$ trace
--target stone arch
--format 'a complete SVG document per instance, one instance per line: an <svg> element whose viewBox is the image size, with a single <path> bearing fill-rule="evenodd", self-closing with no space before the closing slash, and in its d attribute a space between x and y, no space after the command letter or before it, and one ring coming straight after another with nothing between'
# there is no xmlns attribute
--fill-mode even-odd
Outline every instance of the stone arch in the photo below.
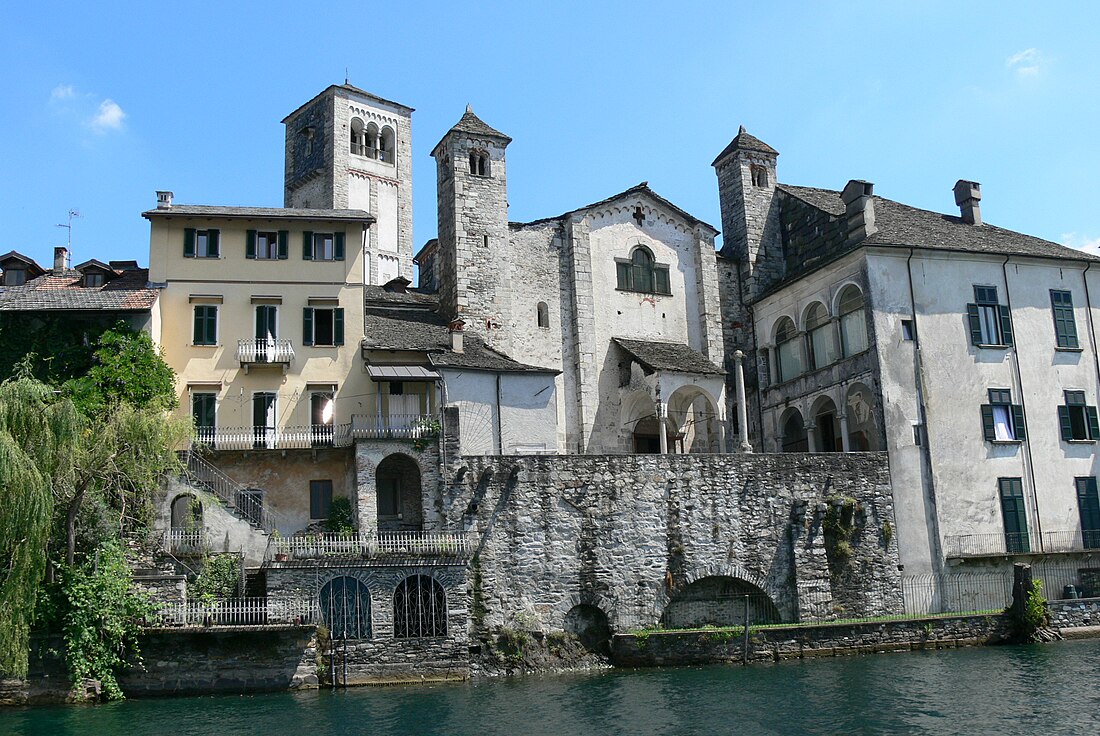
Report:
<svg viewBox="0 0 1100 736"><path fill-rule="evenodd" d="M382 531L421 530L423 526L422 475L419 464L411 456L401 453L394 453L384 458L376 467L375 476L378 516L378 529Z"/></svg>
<svg viewBox="0 0 1100 736"><path fill-rule="evenodd" d="M612 634L608 615L599 607L591 604L581 603L570 608L566 613L563 620L563 630L570 634L574 635L587 650L606 655L610 655L610 642Z"/></svg>
<svg viewBox="0 0 1100 736"><path fill-rule="evenodd" d="M840 346L842 355L846 357L860 353L869 348L869 338L866 313L866 297L863 291L857 284L849 283L837 291L835 312L838 316L840 328Z"/></svg>
<svg viewBox="0 0 1100 736"><path fill-rule="evenodd" d="M880 449L880 433L876 420L879 410L874 394L868 386L860 381L849 385L845 395L847 421L849 437L849 446L852 451L876 451Z"/></svg>
<svg viewBox="0 0 1100 736"><path fill-rule="evenodd" d="M661 615L661 624L667 628L693 628L703 626L736 626L746 624L746 607L749 624L776 623L781 621L779 610L772 597L761 587L744 579L729 575L708 575L697 579L677 590L670 598Z"/></svg>
<svg viewBox="0 0 1100 736"><path fill-rule="evenodd" d="M667 418L659 420L656 403L646 391L637 390L624 395L621 406L621 421L625 438L624 443L630 452L638 454L652 454L660 452L660 435L662 424L666 437L667 446L672 447L675 440L675 427L671 426Z"/></svg>
<svg viewBox="0 0 1100 736"><path fill-rule="evenodd" d="M539 301L536 308L537 326L540 328L550 328L549 319L549 311L547 303L544 301Z"/></svg>
<svg viewBox="0 0 1100 736"><path fill-rule="evenodd" d="M776 321L773 327L773 340L775 345L776 369L776 375L779 382L788 381L802 374L804 370L803 352L799 343L799 333L794 319L788 316L783 316Z"/></svg>
<svg viewBox="0 0 1100 736"><path fill-rule="evenodd" d="M809 448L804 419L801 412L796 407L789 407L779 416L779 433L781 440L781 452L808 452Z"/></svg>
<svg viewBox="0 0 1100 736"><path fill-rule="evenodd" d="M720 416L716 399L706 389L694 384L687 384L674 390L668 400L668 410L669 420L676 430L676 441L680 451L687 453L708 453L721 451Z"/></svg>
<svg viewBox="0 0 1100 736"><path fill-rule="evenodd" d="M170 507L170 520L171 528L175 530L198 530L203 528L204 523L202 502L193 494L187 493L178 495L172 500Z"/></svg>
<svg viewBox="0 0 1100 736"><path fill-rule="evenodd" d="M396 157L396 136L392 128L388 125L383 127L379 133L378 140L378 148L377 159L386 163L391 164L395 163Z"/></svg>
<svg viewBox="0 0 1100 736"><path fill-rule="evenodd" d="M816 452L840 452L843 448L838 409L832 397L827 395L821 395L811 404L810 415L813 424L814 448Z"/></svg>
<svg viewBox="0 0 1100 736"><path fill-rule="evenodd" d="M359 117L352 117L350 124L350 152L355 155L366 156L366 127L364 121Z"/></svg>
<svg viewBox="0 0 1100 736"><path fill-rule="evenodd" d="M370 590L366 583L354 576L346 575L335 575L321 585L318 594L318 605L322 619L329 629L332 640L350 639L359 640L372 638L372 611Z"/></svg>

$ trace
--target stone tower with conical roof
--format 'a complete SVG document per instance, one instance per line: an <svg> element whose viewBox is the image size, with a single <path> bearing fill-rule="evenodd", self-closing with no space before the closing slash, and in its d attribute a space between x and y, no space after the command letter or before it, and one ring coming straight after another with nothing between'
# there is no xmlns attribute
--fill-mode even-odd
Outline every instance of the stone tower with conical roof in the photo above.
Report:
<svg viewBox="0 0 1100 736"><path fill-rule="evenodd" d="M483 122L468 105L464 115L443 137L431 153L437 163L437 186L439 265L437 273L441 307L448 317L463 319L467 329L483 336L489 345L507 353L510 346L509 330L512 323L512 299L505 150L511 139Z"/></svg>
<svg viewBox="0 0 1100 736"><path fill-rule="evenodd" d="M737 135L713 162L718 178L723 237L722 255L741 264L741 274L746 300L755 297L781 276L783 260L776 194L777 150L749 134L742 125Z"/></svg>

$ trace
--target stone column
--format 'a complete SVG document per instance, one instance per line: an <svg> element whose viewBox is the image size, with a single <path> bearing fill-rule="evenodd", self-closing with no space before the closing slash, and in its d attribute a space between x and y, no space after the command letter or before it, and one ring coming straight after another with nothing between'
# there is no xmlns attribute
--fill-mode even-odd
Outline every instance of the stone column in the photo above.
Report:
<svg viewBox="0 0 1100 736"><path fill-rule="evenodd" d="M847 416L846 412L840 412L838 414L842 443L842 451L846 453L850 451L850 444L848 428Z"/></svg>
<svg viewBox="0 0 1100 736"><path fill-rule="evenodd" d="M658 425L660 449L660 454L668 454L668 445L666 420L667 414L667 406L664 402L658 401L656 405L656 410Z"/></svg>
<svg viewBox="0 0 1100 736"><path fill-rule="evenodd" d="M816 425L813 421L804 423L804 425L807 441L808 452L813 453L818 451L816 446L817 440L815 433Z"/></svg>
<svg viewBox="0 0 1100 736"><path fill-rule="evenodd" d="M736 386L737 394L737 409L739 432L739 451L743 453L752 453L752 448L748 439L748 416L743 366L744 353L738 349L734 354Z"/></svg>

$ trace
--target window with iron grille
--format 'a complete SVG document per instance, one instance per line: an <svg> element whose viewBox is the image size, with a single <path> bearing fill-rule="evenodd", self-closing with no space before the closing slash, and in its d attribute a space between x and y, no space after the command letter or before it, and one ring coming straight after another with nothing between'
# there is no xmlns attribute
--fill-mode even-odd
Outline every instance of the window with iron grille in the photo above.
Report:
<svg viewBox="0 0 1100 736"><path fill-rule="evenodd" d="M370 639L372 635L370 596L368 587L357 579L347 576L333 578L322 587L319 596L319 606L322 618L329 631L333 641L346 639L353 640Z"/></svg>
<svg viewBox="0 0 1100 736"><path fill-rule="evenodd" d="M437 581L425 575L415 575L407 578L398 585L394 595L394 638L403 638L441 637L447 634L446 596L442 585Z"/></svg>

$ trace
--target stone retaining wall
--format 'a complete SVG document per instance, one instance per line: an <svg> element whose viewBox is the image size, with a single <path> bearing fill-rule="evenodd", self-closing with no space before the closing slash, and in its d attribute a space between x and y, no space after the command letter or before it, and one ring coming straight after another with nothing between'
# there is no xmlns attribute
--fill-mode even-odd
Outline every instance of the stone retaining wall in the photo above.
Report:
<svg viewBox="0 0 1100 736"><path fill-rule="evenodd" d="M850 624L833 624L810 627L761 629L750 632L748 660L755 662L840 655L962 647L999 642L1006 637L1007 624L1002 616L962 616L914 620ZM612 660L615 665L631 667L689 665L743 661L744 635L724 630L694 631L615 635L612 642Z"/></svg>
<svg viewBox="0 0 1100 736"><path fill-rule="evenodd" d="M1055 628L1071 628L1100 626L1100 598L1088 598L1084 599L1049 601L1048 606L1051 619L1051 626Z"/></svg>

